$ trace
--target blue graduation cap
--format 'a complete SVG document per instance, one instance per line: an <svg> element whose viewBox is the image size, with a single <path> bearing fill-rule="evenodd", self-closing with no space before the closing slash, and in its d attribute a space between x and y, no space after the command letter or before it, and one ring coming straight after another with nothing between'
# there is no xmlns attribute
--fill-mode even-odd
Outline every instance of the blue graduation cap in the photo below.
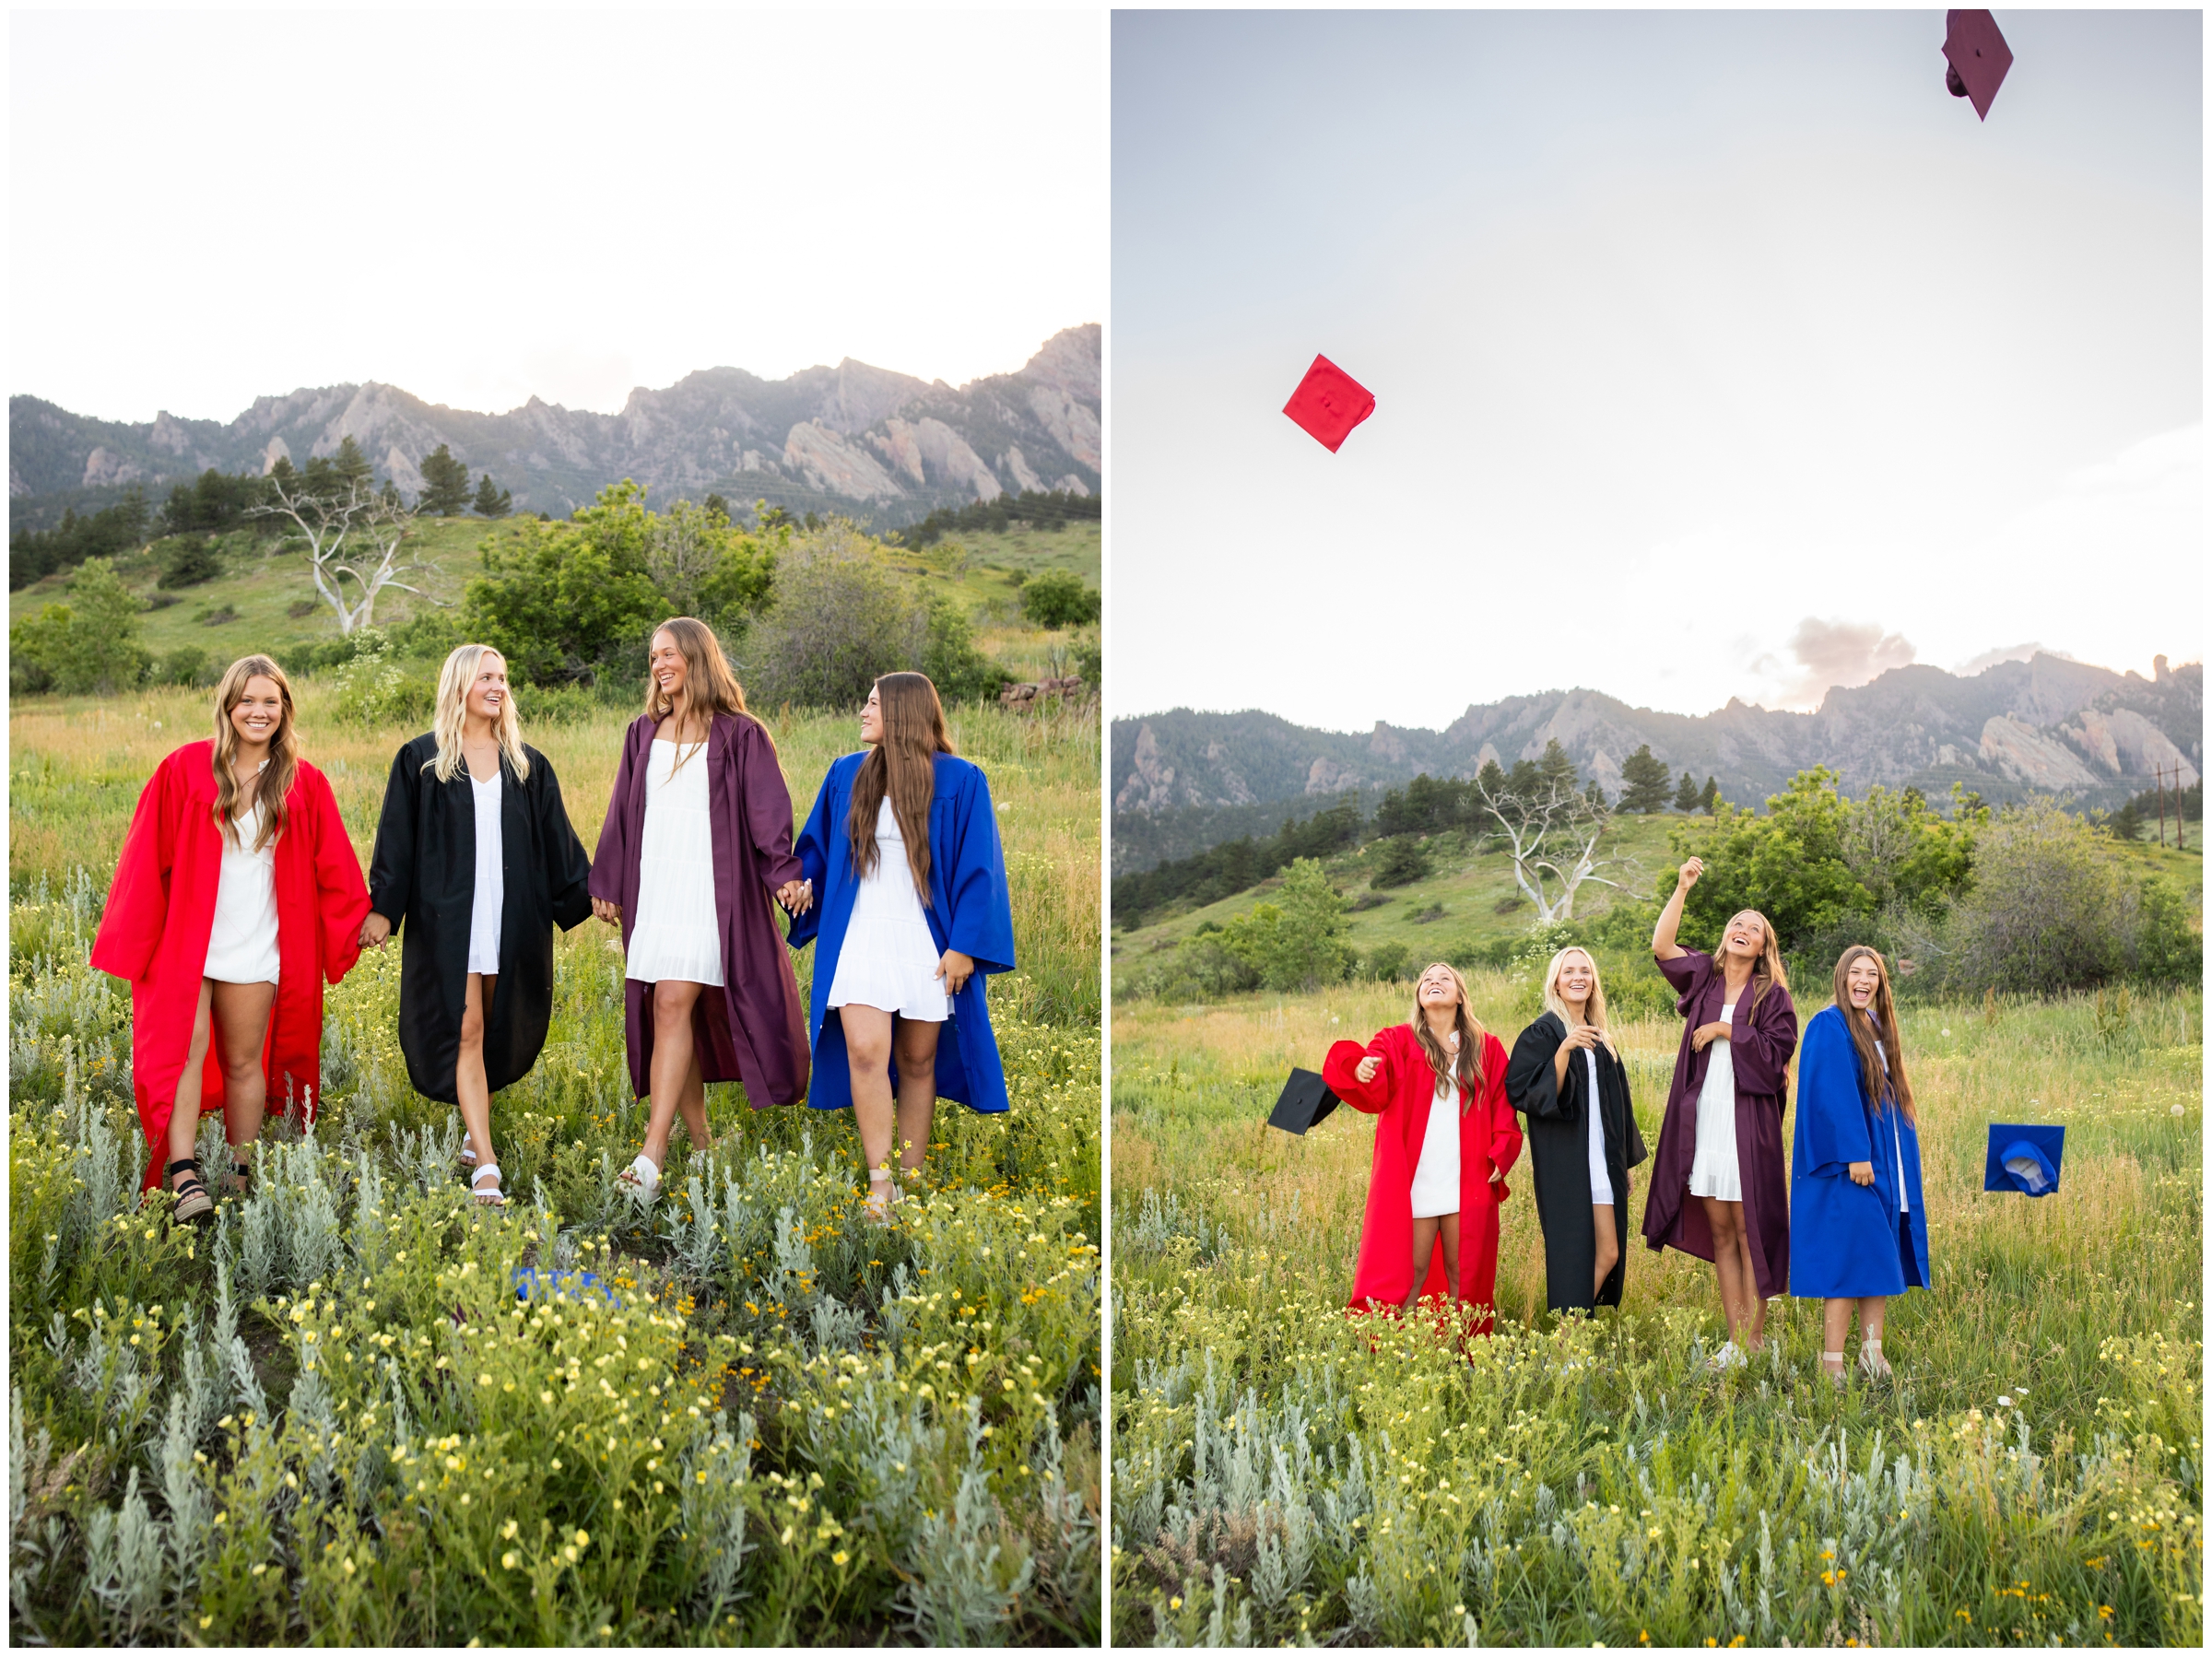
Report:
<svg viewBox="0 0 2212 1657"><path fill-rule="evenodd" d="M2058 1188L2065 1134L2064 1126L1992 1123L1989 1130L1984 1191L2018 1192L2032 1197L2050 1194Z"/></svg>
<svg viewBox="0 0 2212 1657"><path fill-rule="evenodd" d="M526 1301L534 1299L549 1299L562 1293L580 1299L590 1294L596 1294L611 1304L618 1304L617 1296L591 1272L538 1271L530 1267L518 1267L513 1274L519 1299Z"/></svg>

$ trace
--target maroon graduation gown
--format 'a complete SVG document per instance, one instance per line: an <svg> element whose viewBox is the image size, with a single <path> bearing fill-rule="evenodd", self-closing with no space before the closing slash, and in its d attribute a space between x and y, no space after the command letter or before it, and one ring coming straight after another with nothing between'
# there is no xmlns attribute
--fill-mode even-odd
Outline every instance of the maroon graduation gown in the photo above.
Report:
<svg viewBox="0 0 2212 1657"><path fill-rule="evenodd" d="M805 1006L771 907L773 891L802 876L794 848L793 806L767 728L749 716L716 715L705 752L686 763L707 764L717 913L724 986L701 993L693 1008L694 1041L702 1075L707 1081L740 1081L754 1107L797 1103L806 1093L810 1062ZM629 728L604 827L591 864L590 896L620 905L622 939L627 949L635 923L649 762L657 722L643 714ZM626 1037L630 1077L636 1096L647 1095L653 1040L650 985L626 979Z"/></svg>
<svg viewBox="0 0 2212 1657"><path fill-rule="evenodd" d="M1735 1084L1736 1145L1746 1226L1759 1295L1765 1299L1789 1292L1788 1174L1783 1122L1787 1106L1787 1069L1799 1036L1796 1016L1787 989L1772 986L1751 1013L1752 985L1747 985L1736 1008L1731 1054ZM1715 1257L1711 1230L1701 1201L1689 1197L1688 1188L1696 1153L1698 1104L1713 1044L1693 1053L1689 1037L1698 1027L1717 1021L1726 998L1724 977L1710 955L1692 950L1658 966L1678 994L1678 1010L1686 1020L1655 1154L1642 1229L1650 1249L1676 1248L1711 1262Z"/></svg>

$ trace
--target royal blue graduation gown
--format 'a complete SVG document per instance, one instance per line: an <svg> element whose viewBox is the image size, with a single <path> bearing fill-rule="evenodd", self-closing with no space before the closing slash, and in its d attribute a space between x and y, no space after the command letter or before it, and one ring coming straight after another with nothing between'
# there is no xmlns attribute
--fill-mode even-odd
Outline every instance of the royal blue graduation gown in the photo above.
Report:
<svg viewBox="0 0 2212 1657"><path fill-rule="evenodd" d="M1794 1296L1822 1299L1892 1296L1930 1284L1927 1234L1916 1127L1886 1094L1879 1109L1866 1095L1859 1057L1841 1011L1832 1005L1808 1022L1800 1052L1792 1176L1790 1289ZM1867 1187L1855 1184L1847 1172L1853 1162L1871 1163L1875 1179ZM1909 1201L1909 1214L1899 1213L1900 1183Z"/></svg>
<svg viewBox="0 0 2212 1657"><path fill-rule="evenodd" d="M975 971L952 1001L950 1017L940 1031L935 1064L937 1094L982 1113L1006 1112L1010 1101L986 1003L985 975L1014 970L1015 957L1008 886L987 781L981 768L954 755L935 755L935 786L929 825L931 900L924 911L936 950L957 949L975 960ZM786 940L794 949L816 943L809 1015L813 1065L808 1104L827 1111L852 1105L850 1068L841 1023L827 1005L860 881L848 834L853 786L865 753L853 753L832 762L795 846L806 876L815 882L816 903L794 922Z"/></svg>

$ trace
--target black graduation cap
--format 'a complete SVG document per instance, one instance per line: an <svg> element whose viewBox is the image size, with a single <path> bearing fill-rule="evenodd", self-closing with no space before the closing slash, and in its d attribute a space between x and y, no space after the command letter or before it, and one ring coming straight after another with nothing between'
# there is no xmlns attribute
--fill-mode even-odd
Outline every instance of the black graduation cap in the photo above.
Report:
<svg viewBox="0 0 2212 1657"><path fill-rule="evenodd" d="M1325 1118L1340 1102L1317 1072L1294 1067L1268 1119L1268 1124L1300 1136Z"/></svg>
<svg viewBox="0 0 2212 1657"><path fill-rule="evenodd" d="M1945 83L1953 96L1971 99L1979 117L1984 120L2014 58L1990 11L1953 9L1947 13L1944 53L1948 63Z"/></svg>
<svg viewBox="0 0 2212 1657"><path fill-rule="evenodd" d="M2064 1126L1993 1123L1989 1129L1984 1191L2019 1192L2032 1197L2049 1194L2058 1189L2065 1133Z"/></svg>

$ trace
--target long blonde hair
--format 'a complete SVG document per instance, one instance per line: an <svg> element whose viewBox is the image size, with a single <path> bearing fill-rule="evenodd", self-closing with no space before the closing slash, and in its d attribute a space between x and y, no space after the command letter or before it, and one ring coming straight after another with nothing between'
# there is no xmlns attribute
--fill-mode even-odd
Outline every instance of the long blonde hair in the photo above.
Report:
<svg viewBox="0 0 2212 1657"><path fill-rule="evenodd" d="M1909 1122L1918 1125L1913 1096L1907 1075L1890 982L1885 960L1879 952L1867 946L1852 946L1841 954L1833 971L1835 1005L1842 1014L1856 1050L1866 1094L1878 1109L1886 1090L1894 1098ZM1849 995L1848 972L1860 958L1873 960L1879 977L1876 993L1865 1013L1854 1008Z"/></svg>
<svg viewBox="0 0 2212 1657"><path fill-rule="evenodd" d="M1749 916L1759 923L1763 942L1761 953L1752 963L1751 1005L1746 1015L1747 1019L1755 1013L1767 992L1775 986L1786 991L1790 988L1773 924L1760 911L1747 909L1731 915L1717 944L1714 958L1717 967L1724 969L1727 953L1726 932L1735 919Z"/></svg>
<svg viewBox="0 0 2212 1657"><path fill-rule="evenodd" d="M1426 966L1417 977L1411 1026L1435 1076L1441 1080L1449 1075L1471 1094L1479 1093L1486 1083L1481 1054L1488 1032L1473 1013L1470 995L1464 977L1449 962L1438 961ZM1430 1027L1419 998L1419 982L1439 968L1450 973L1458 995L1454 1030L1460 1040L1456 1061ZM1463 1104L1463 1113L1472 1104Z"/></svg>
<svg viewBox="0 0 2212 1657"><path fill-rule="evenodd" d="M220 833L235 846L240 843L233 816L241 790L232 769L239 740L229 716L253 676L271 678L280 692L282 710L277 727L269 743L269 758L254 795L260 809L259 828L252 851L257 852L277 840L287 822L286 799L297 775L300 753L292 687L279 664L265 655L253 654L233 662L217 687L214 701L215 738L213 763L218 793L213 812Z"/></svg>
<svg viewBox="0 0 2212 1657"><path fill-rule="evenodd" d="M669 617L653 629L648 640L666 632L686 663L687 676L683 695L687 709L705 713L711 732L712 718L719 712L758 721L747 711L742 688L716 634L707 624L689 617ZM657 722L670 717L677 708L674 698L663 692L649 665L643 711ZM687 752L679 741L672 773L706 746L705 736Z"/></svg>
<svg viewBox="0 0 2212 1657"><path fill-rule="evenodd" d="M924 907L930 904L929 819L935 790L935 754L955 752L946 724L941 701L933 681L919 672L896 672L879 676L874 687L878 699L882 738L865 757L855 778L847 830L857 873L865 878L878 867L877 825L881 803L888 793L904 843L911 875Z"/></svg>
<svg viewBox="0 0 2212 1657"><path fill-rule="evenodd" d="M450 782L465 763L462 748L468 695L486 653L506 660L495 647L469 642L451 651L440 673L433 723L437 752L423 769L433 769L440 782ZM511 686L494 726L497 744L518 781L526 780L531 767L520 734L518 716Z"/></svg>
<svg viewBox="0 0 2212 1657"><path fill-rule="evenodd" d="M1618 1053L1610 1037L1607 1011L1597 965L1591 952L1580 946L1568 946L1556 952L1546 970L1541 1001L1546 1010L1559 1017L1571 1034L1577 1020L1558 989L1558 980L1568 955L1581 955L1589 962L1593 985L1583 1010L1583 1020L1594 1028L1609 1053L1618 1059Z"/></svg>

